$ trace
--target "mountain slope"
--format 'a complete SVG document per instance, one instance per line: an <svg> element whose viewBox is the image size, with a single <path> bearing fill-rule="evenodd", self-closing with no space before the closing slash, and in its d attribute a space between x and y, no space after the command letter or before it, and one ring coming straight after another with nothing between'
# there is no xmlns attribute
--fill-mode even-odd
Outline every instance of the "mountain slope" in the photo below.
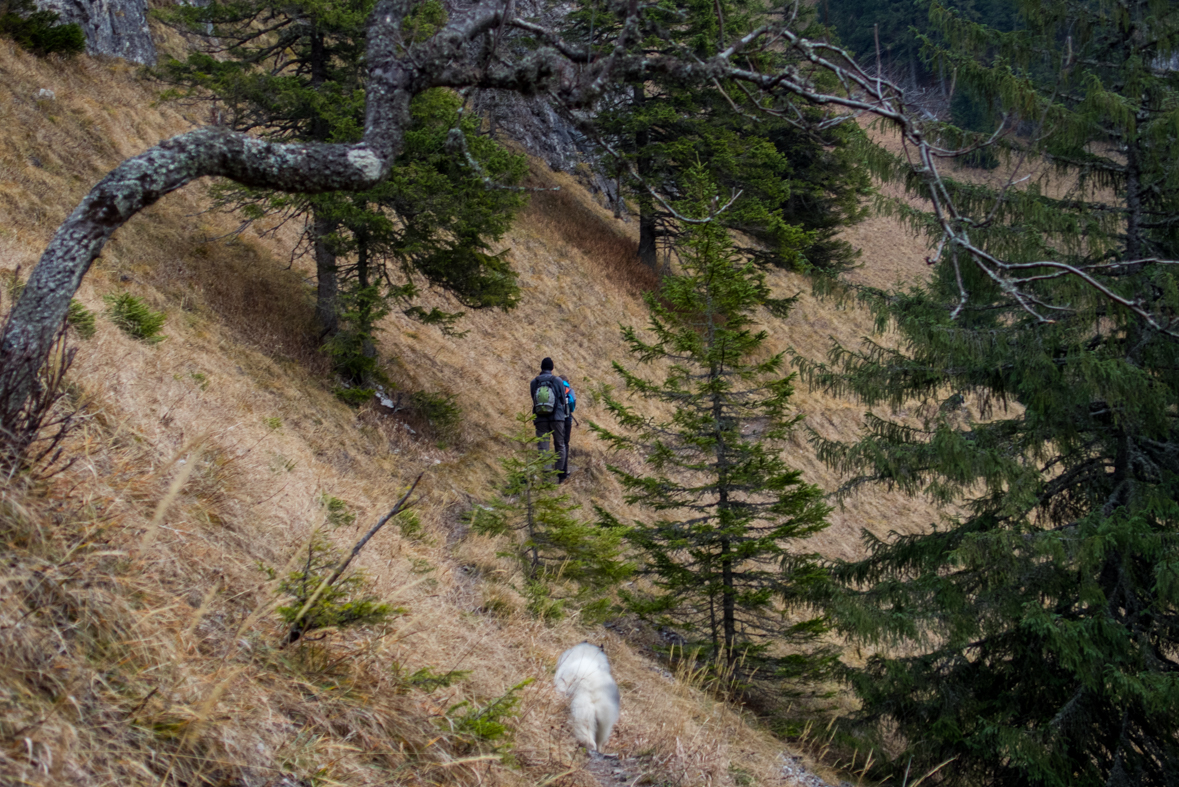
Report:
<svg viewBox="0 0 1179 787"><path fill-rule="evenodd" d="M0 533L7 559L0 608L0 782L37 784L597 784L564 728L564 712L549 686L558 653L586 637L605 644L623 691L623 714L610 745L653 779L684 784L785 784L786 746L683 676L670 676L620 629L583 629L572 618L548 626L528 616L498 542L466 532L459 515L488 494L517 412L528 406L524 387L548 354L580 394L569 493L629 515L605 463L614 462L583 426L604 413L593 401L597 385L618 383L609 362L627 359L617 326L645 322L640 293L650 280L626 261L635 229L612 218L568 175L535 169L531 183L542 190L505 242L525 292L517 311L467 314L460 339L393 315L383 329L380 348L400 392L450 393L463 412L457 431L440 434L415 411L350 410L333 397L325 363L315 350L308 264L291 258L297 228L254 226L235 239L239 218L209 212L203 183L169 196L121 230L85 280L78 300L101 313L105 294L128 291L168 314L164 342L153 346L130 338L101 316L93 340L77 340L70 398L85 403L83 424L68 441L72 465L44 482L8 484L0 495ZM123 63L82 57L67 63L37 60L0 40L0 275L27 274L52 232L87 188L119 160L200 121L172 105L155 106L152 88ZM422 528L387 526L358 558L377 596L405 610L384 628L284 649L266 565L281 574L302 559L313 531L325 525L324 495L344 501L357 523L327 532L344 549L386 512L420 473L414 506ZM783 293L805 291L789 320L768 322L774 345L821 356L830 335L852 342L871 327L866 314L813 300L801 278L775 272L772 285ZM876 496L853 501L814 545L829 556L856 555L861 526L880 533L926 526L937 514L916 501ZM871 276L902 276L921 248L880 220L856 231L870 249L891 248L895 262L866 256ZM800 389L796 401L811 425L828 435L852 433L862 414L857 406ZM510 745L475 722L495 716L496 700L531 678L520 690ZM799 434L790 460L828 490L837 484ZM433 691L419 670L427 667L456 680Z"/></svg>

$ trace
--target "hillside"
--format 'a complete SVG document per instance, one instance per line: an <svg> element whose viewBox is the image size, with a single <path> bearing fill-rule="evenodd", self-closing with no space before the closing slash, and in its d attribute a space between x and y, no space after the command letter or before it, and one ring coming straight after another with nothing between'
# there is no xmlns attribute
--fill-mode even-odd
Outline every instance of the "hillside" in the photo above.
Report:
<svg viewBox="0 0 1179 787"><path fill-rule="evenodd" d="M488 494L538 360L550 355L581 393L568 492L588 509L592 502L629 515L606 465L611 459L583 424L604 414L592 396L598 385L619 383L610 361L627 361L618 326L644 324L643 273L627 262L636 231L597 205L573 177L534 164L531 184L562 189L539 192L505 242L525 296L513 313L468 313L458 339L394 315L385 324L379 349L401 393L451 394L463 413L458 429L440 433L414 411L351 410L334 398L324 360L315 352L308 265L291 257L296 229L256 226L233 238L240 219L208 211L205 183L169 196L118 233L84 283L78 300L100 314L104 295L127 290L169 315L162 344L135 342L99 316L95 338L77 341L71 395L86 415L67 445L70 467L36 485L8 484L0 495L0 527L7 559L0 613L0 782L13 784L224 785L390 784L598 785L564 727L564 712L550 686L558 653L583 639L604 643L622 689L623 713L609 746L654 783L691 785L794 784L786 759L798 754L741 713L713 700L688 676L669 676L624 626L583 628L573 618L549 625L529 617L496 541L467 533L459 516ZM123 158L203 120L156 102L153 87L122 62L81 57L69 62L38 60L0 40L0 276L26 275L57 225L91 184ZM377 633L343 633L305 647L277 648L282 632L265 567L294 566L325 519L324 495L344 501L357 523L329 532L344 549L390 508L420 473L414 508L422 529L386 527L358 558L378 596L405 611ZM819 358L832 336L853 343L872 326L866 313L814 299L802 278L776 272L771 285L782 294L803 292L789 320L766 320L774 345ZM937 519L937 512L905 498L877 495L851 500L812 546L830 557L857 555L859 531L915 530ZM872 218L848 235L865 250L863 280L881 284L921 274L923 246L886 220ZM830 436L853 434L863 408L800 388L795 403L812 427ZM471 720L527 680L506 740L481 737ZM838 484L799 434L790 461L826 490ZM458 678L449 686L428 690L422 669Z"/></svg>

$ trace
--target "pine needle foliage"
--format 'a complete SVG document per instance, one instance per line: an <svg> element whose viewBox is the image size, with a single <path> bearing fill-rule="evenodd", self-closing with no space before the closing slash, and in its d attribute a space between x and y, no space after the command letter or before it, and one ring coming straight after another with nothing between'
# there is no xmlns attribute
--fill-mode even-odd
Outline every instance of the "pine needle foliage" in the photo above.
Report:
<svg viewBox="0 0 1179 787"><path fill-rule="evenodd" d="M68 325L83 339L92 339L97 331L95 315L76 299L71 299L68 309L67 318Z"/></svg>
<svg viewBox="0 0 1179 787"><path fill-rule="evenodd" d="M159 333L167 319L165 313L154 311L140 298L125 292L114 294L103 295L103 300L107 303L106 313L109 319L122 331L132 337L151 344L159 343L167 338Z"/></svg>
<svg viewBox="0 0 1179 787"><path fill-rule="evenodd" d="M317 311L327 351L347 387L339 389L343 398L360 402L372 396L372 384L381 383L374 339L380 319L395 305L414 318L449 330L462 314L417 306L422 282L447 290L467 308L512 309L520 299L517 277L497 245L525 201L524 193L514 187L526 173L526 160L478 133L478 119L462 113L462 97L444 88L415 95L411 102L412 125L385 181L365 192L291 195L224 184L213 189L219 207L243 211L250 220L269 216L304 221L306 228L302 250L315 256L317 274ZM155 73L173 86L167 98L209 101L224 125L279 141L357 142L363 134L365 25L374 0L301 0L289 4L268 0L215 0L201 5L178 6L159 13L165 20L197 38L200 47L183 61L171 60ZM446 9L436 0L417 3L403 24L401 47L430 35L448 19Z"/></svg>
<svg viewBox="0 0 1179 787"><path fill-rule="evenodd" d="M879 648L863 669L848 669L847 676L863 704L857 722L890 740L876 776L897 779L951 761L938 775L946 785L1175 785L1179 763L1179 341L1077 280L1044 269L1020 297L957 261L949 248L928 286L877 296L874 307L902 336L901 347L833 348L829 364L803 365L810 378L828 389L854 393L871 408L862 439L849 444L816 440L824 459L850 476L846 492L871 483L955 505L955 513L924 534L878 539L865 534L868 558L837 566L830 614L847 637ZM1053 198L1037 183L1004 192L957 184L973 240L1002 260L1027 264L1054 258L1088 270L1111 292L1156 314L1179 314L1179 163L1173 153L1179 130L1179 8L1172 3L1133 0L1123 3L1024 3L1017 32L1001 34L933 7L951 47L937 56L1037 134L1006 139L1007 151L1025 151L1077 180L1065 199Z"/></svg>
<svg viewBox="0 0 1179 787"><path fill-rule="evenodd" d="M663 381L651 381L614 362L628 390L638 398L671 404L675 413L666 420L651 420L609 394L604 403L621 427L616 433L594 423L590 427L615 450L639 453L644 459L646 473L631 473L616 465L610 468L625 488L627 501L649 507L654 518L634 523L627 536L646 558L642 570L656 589L652 595L629 594L630 605L645 619L680 630L708 661L728 669L740 663L745 674L757 668L761 676L798 679L816 675L830 655L815 643L827 628L822 617L790 622L785 613L802 588L817 579L813 556L801 553L799 542L828 526L822 492L782 461L783 442L800 417L789 412L793 375L783 375L783 355L764 356L765 332L756 328L754 312L772 303L779 314L789 304L773 299L758 266L734 253L725 228L717 221L690 225L683 242L681 272L665 277L660 290L646 298L650 311L647 335L632 327L623 328L624 338L639 363L665 359L671 364ZM702 167L690 173L692 199L683 208L688 216L706 217L716 192ZM599 509L604 525L618 527L616 518Z"/></svg>
<svg viewBox="0 0 1179 787"><path fill-rule="evenodd" d="M43 57L53 54L71 56L84 52L86 47L86 37L81 27L75 23L60 23L60 14L49 10L39 10L33 0L0 0L0 34L10 38L23 48Z"/></svg>
<svg viewBox="0 0 1179 787"><path fill-rule="evenodd" d="M467 514L473 530L478 533L510 536L513 544L512 550L506 554L519 562L525 577L524 595L528 597L530 610L539 617L560 618L567 603L576 603L584 620L597 620L610 609L612 590L632 575L634 567L623 555L625 527L605 527L578 518L575 513L581 507L557 489L554 452L538 450L531 414L518 414L519 429L511 436L516 451L500 460L506 474L496 497L485 505L475 507Z"/></svg>
<svg viewBox="0 0 1179 787"><path fill-rule="evenodd" d="M839 229L864 217L863 199L871 191L868 175L856 162L851 150L865 137L856 123L823 124L831 118L821 110L792 105L757 103L736 83L712 85L689 83L654 68L611 91L596 111L591 123L603 150L608 174L617 183L622 195L638 207L640 260L663 273L667 259L660 259L660 249L674 255L683 228L666 204L686 193L687 174L701 161L722 190L742 192L743 197L717 218L722 224L758 241L740 250L766 264L831 274L854 266L860 252L837 236ZM660 2L640 7L637 29L627 35L635 51L651 56L710 58L761 25L772 24L782 8L757 0L713 0L709 2ZM585 41L602 58L610 55L625 19L625 7L596 0L579 0L567 18L568 36ZM802 35L821 35L810 4L796 4L789 11L794 29ZM790 67L784 62L769 64L770 53L747 54L768 70ZM652 190L667 201L654 199Z"/></svg>
<svg viewBox="0 0 1179 787"><path fill-rule="evenodd" d="M276 611L287 626L295 626L289 641L316 639L306 636L312 632L359 626L374 625L406 611L401 608L393 608L367 592L368 580L362 572L354 571L340 578L334 583L320 590L322 582L330 576L339 564L342 557L339 550L322 534L317 532L308 542L306 556L299 567L280 579L277 588L278 593L291 598L290 603L278 606ZM271 566L262 568L272 579L278 578L277 573ZM304 607L314 598L311 604L304 612Z"/></svg>
<svg viewBox="0 0 1179 787"><path fill-rule="evenodd" d="M514 759L508 751L513 742L515 730L511 720L519 714L519 706L522 699L521 692L534 681L531 677L511 687L503 694L482 706L466 700L451 706L440 723L446 725L452 732L457 733L466 745L474 750L487 750L503 754L503 759L510 763Z"/></svg>

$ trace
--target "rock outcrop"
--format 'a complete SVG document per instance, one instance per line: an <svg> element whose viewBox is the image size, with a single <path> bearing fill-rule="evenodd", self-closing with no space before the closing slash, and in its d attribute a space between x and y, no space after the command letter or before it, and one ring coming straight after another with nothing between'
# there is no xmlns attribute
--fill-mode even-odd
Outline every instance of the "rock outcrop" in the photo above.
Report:
<svg viewBox="0 0 1179 787"><path fill-rule="evenodd" d="M490 123L493 135L502 135L522 145L530 154L544 159L553 170L575 173L580 182L595 195L600 194L604 204L617 209L617 184L602 176L594 143L555 110L546 96L522 96L502 91L486 90L474 92L473 109Z"/></svg>
<svg viewBox="0 0 1179 787"><path fill-rule="evenodd" d="M542 95L523 96L517 93L497 90L476 90L471 95L472 109L490 123L492 135L501 135L518 143L529 153L545 160L552 169L576 174L579 181L608 205L626 211L618 203L617 184L602 176L596 145L554 109L550 97ZM558 0L514 0L513 7L518 14L552 29L560 28L563 18L573 10L572 4ZM443 0L450 15L463 15L481 0ZM509 39L503 46L525 52Z"/></svg>
<svg viewBox="0 0 1179 787"><path fill-rule="evenodd" d="M147 23L147 9L146 0L35 0L39 9L56 12L64 23L76 23L83 29L87 40L87 51L91 54L119 57L140 64L155 64L156 52Z"/></svg>

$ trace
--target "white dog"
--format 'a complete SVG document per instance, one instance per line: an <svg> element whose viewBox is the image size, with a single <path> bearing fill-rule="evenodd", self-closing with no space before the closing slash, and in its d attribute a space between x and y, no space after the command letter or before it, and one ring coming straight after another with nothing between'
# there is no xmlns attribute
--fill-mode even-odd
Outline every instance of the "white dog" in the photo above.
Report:
<svg viewBox="0 0 1179 787"><path fill-rule="evenodd" d="M575 738L590 751L602 751L620 714L620 697L618 687L612 676L608 660L601 647L583 642L562 653L558 661L555 682L556 689L570 698L570 724Z"/></svg>

